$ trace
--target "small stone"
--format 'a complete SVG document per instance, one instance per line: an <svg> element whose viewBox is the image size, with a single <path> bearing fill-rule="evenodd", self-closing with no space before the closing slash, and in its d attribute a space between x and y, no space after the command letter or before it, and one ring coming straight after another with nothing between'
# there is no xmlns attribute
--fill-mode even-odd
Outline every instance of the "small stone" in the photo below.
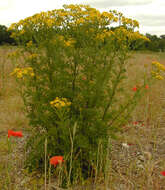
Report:
<svg viewBox="0 0 165 190"><path fill-rule="evenodd" d="M140 168L144 169L143 165L141 164L137 165L138 168Z"/></svg>
<svg viewBox="0 0 165 190"><path fill-rule="evenodd" d="M129 149L129 145L126 143L122 143L122 147L128 149Z"/></svg>
<svg viewBox="0 0 165 190"><path fill-rule="evenodd" d="M146 159L151 160L152 156L153 155L149 152L144 152L144 154L146 157Z"/></svg>

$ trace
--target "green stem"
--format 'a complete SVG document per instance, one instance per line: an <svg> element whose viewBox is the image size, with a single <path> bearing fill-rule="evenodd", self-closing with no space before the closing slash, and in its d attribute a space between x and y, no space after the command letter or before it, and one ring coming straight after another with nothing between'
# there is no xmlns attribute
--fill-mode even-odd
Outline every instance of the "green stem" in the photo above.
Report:
<svg viewBox="0 0 165 190"><path fill-rule="evenodd" d="M9 187L10 190L11 188L11 181L9 173L10 174L11 165L11 161L10 163L11 159L10 156L12 148L11 147L11 141L9 137L7 137L8 151L8 157L7 170L7 175Z"/></svg>
<svg viewBox="0 0 165 190"><path fill-rule="evenodd" d="M133 101L139 93L139 92L135 94L132 101L130 99L128 102L123 108L119 113L118 111L118 114L114 117L109 125L110 127L118 117L130 106L128 105L132 105Z"/></svg>
<svg viewBox="0 0 165 190"><path fill-rule="evenodd" d="M47 168L47 158L46 160L47 156L47 138L45 138L45 190L47 190L47 179L46 181L47 175L47 170L46 172Z"/></svg>
<svg viewBox="0 0 165 190"><path fill-rule="evenodd" d="M111 105L112 105L114 96L115 96L116 90L120 81L121 80L119 80L122 73L122 68L121 66L120 71L117 76L115 82L112 92L110 99L110 100L105 108L103 115L102 120L104 120L108 110Z"/></svg>

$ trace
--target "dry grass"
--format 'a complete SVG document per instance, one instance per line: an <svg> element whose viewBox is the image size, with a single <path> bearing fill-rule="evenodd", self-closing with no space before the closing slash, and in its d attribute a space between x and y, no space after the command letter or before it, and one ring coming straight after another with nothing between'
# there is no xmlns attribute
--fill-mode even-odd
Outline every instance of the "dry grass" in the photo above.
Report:
<svg viewBox="0 0 165 190"><path fill-rule="evenodd" d="M8 58L8 54L16 48L2 47L0 49L0 56L1 54L0 61L0 69L1 67L0 74L0 123L0 133L5 132L6 134L6 130L11 129L23 129L27 127L27 120L23 112L23 103L21 97L18 95L16 82L15 82L14 78L9 75L13 71L14 65Z"/></svg>
<svg viewBox="0 0 165 190"><path fill-rule="evenodd" d="M107 181L98 181L101 185L81 187L75 187L75 189L96 189L100 190L105 189L105 184L112 190L163 190L165 185L165 177L160 175L161 171L165 170L165 136L164 138L165 130L164 126L165 122L165 95L164 82L160 81L149 87L148 91L139 104L132 117L134 122L141 120L138 124L131 123L123 128L122 132L118 133L118 141L112 141L109 162L109 169L107 172ZM0 47L0 109L0 155L0 189L5 190L27 190L44 189L44 174L35 173L29 174L23 169L23 162L26 156L23 147L27 137L28 123L23 111L23 103L16 90L17 86L13 78L9 75L12 71L14 67L13 63L8 58L8 53L13 51L14 47ZM131 89L133 86L138 84L145 72L145 66L147 64L149 68L152 61L157 60L164 64L165 64L165 56L163 53L137 52L139 53L134 53L133 58L129 60L130 64L128 70L128 80L126 84L126 87ZM21 139L17 139L13 142L14 150L12 154L8 154L7 135L7 129L20 130L24 131L25 137ZM126 146L121 143L127 143ZM56 189L52 187L51 189Z"/></svg>

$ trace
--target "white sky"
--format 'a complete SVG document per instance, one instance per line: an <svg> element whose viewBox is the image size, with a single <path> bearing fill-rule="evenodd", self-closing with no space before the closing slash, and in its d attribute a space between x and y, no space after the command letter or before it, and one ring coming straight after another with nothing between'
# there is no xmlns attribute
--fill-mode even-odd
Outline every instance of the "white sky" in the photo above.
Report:
<svg viewBox="0 0 165 190"><path fill-rule="evenodd" d="M126 16L138 20L140 24L140 32L153 34L160 35L165 34L165 0L0 0L0 25L4 25L9 26L11 23L19 21L19 20L40 12L50 10L61 8L63 4L88 4L102 11L117 10L123 13Z"/></svg>

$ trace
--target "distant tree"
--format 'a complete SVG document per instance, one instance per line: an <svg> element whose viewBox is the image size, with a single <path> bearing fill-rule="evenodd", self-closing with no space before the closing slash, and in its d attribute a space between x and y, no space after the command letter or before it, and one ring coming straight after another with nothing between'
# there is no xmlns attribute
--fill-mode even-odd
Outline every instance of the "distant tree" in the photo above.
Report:
<svg viewBox="0 0 165 190"><path fill-rule="evenodd" d="M0 45L3 44L7 43L11 44L15 42L14 41L11 37L10 38L11 32L8 31L6 26L4 25L0 25Z"/></svg>
<svg viewBox="0 0 165 190"><path fill-rule="evenodd" d="M156 36L158 35L152 35L148 33L146 33L146 37L150 39L150 41L149 42L145 42L145 49L153 51L159 51L160 50L159 46L160 38Z"/></svg>
<svg viewBox="0 0 165 190"><path fill-rule="evenodd" d="M161 39L165 39L165 35L161 35L160 37Z"/></svg>
<svg viewBox="0 0 165 190"><path fill-rule="evenodd" d="M161 35L160 38L159 47L162 52L164 52L165 50L165 35Z"/></svg>
<svg viewBox="0 0 165 190"><path fill-rule="evenodd" d="M165 35L161 35L159 38L157 35L152 35L148 33L145 34L145 36L151 41L146 41L140 40L136 41L131 44L131 49L134 50L145 50L156 51L156 52L160 51L164 52L165 50Z"/></svg>

